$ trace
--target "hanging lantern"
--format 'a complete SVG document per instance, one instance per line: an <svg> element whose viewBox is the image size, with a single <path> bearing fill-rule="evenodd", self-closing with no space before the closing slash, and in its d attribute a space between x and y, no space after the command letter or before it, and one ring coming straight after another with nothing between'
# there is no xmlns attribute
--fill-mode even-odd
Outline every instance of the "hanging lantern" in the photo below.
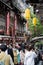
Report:
<svg viewBox="0 0 43 65"><path fill-rule="evenodd" d="M36 26L37 22L37 20L35 16L33 19L33 25Z"/></svg>
<svg viewBox="0 0 43 65"><path fill-rule="evenodd" d="M30 9L26 9L25 12L24 16L27 20L30 19Z"/></svg>
<svg viewBox="0 0 43 65"><path fill-rule="evenodd" d="M30 15L30 9L27 8L25 11L25 13L29 13Z"/></svg>

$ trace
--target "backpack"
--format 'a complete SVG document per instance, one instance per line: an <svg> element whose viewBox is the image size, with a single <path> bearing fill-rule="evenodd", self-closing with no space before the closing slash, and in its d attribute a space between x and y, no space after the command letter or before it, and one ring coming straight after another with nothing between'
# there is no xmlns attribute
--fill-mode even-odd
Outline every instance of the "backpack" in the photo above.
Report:
<svg viewBox="0 0 43 65"><path fill-rule="evenodd" d="M17 50L15 50L13 51L14 55L14 64L18 64L17 52Z"/></svg>
<svg viewBox="0 0 43 65"><path fill-rule="evenodd" d="M5 65L5 57L1 60L0 61L0 65Z"/></svg>

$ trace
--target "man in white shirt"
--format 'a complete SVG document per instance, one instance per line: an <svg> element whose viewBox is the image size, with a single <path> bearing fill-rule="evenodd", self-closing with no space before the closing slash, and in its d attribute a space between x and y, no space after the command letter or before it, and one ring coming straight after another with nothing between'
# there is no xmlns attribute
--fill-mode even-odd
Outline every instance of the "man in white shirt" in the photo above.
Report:
<svg viewBox="0 0 43 65"><path fill-rule="evenodd" d="M33 49L33 46L31 45L26 47L28 48L28 49L26 53L25 54L24 65L35 65L35 64L34 60L37 56Z"/></svg>

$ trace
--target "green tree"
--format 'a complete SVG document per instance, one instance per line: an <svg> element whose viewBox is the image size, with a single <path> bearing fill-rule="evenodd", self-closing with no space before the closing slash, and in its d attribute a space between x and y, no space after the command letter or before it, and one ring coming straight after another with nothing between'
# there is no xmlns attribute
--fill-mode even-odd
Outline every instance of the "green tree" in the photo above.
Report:
<svg viewBox="0 0 43 65"><path fill-rule="evenodd" d="M28 22L29 29L32 33L32 35L33 37L38 36L41 34L43 34L43 26L40 21L36 16L37 15L32 14L32 15ZM36 26L33 25L33 21L32 20L35 16L37 18L37 22Z"/></svg>

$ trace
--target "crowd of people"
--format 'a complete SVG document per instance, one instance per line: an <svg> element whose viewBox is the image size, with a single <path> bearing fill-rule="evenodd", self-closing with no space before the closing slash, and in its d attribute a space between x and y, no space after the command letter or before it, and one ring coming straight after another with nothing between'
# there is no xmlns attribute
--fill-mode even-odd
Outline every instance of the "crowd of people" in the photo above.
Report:
<svg viewBox="0 0 43 65"><path fill-rule="evenodd" d="M10 44L8 45L4 44L0 44L0 65L43 65L43 56L39 55L41 54L37 52L37 51L31 43L22 43L20 44ZM40 63L40 61L41 61L41 62Z"/></svg>

